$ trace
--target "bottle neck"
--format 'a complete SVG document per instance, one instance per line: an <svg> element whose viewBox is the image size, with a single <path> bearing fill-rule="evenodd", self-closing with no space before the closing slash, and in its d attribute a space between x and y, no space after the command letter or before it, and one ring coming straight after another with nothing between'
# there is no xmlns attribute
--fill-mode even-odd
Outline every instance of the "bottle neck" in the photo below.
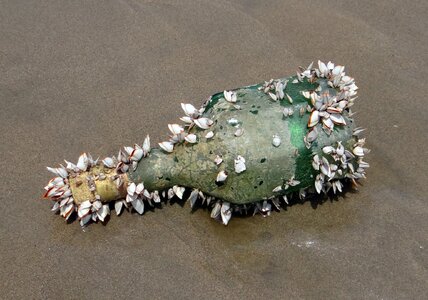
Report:
<svg viewBox="0 0 428 300"><path fill-rule="evenodd" d="M128 171L128 179L136 184L140 183L144 183L145 188L151 191L168 189L174 185L174 176L178 171L177 158L174 153L166 153L157 148L153 148L149 156L141 160L138 164L137 169Z"/></svg>
<svg viewBox="0 0 428 300"><path fill-rule="evenodd" d="M92 202L99 199L102 202L108 202L120 199L126 197L126 190L128 183L128 178L127 174L118 174L116 170L107 168L101 165L89 169L89 170L68 178L72 196L76 204L80 204L88 200Z"/></svg>

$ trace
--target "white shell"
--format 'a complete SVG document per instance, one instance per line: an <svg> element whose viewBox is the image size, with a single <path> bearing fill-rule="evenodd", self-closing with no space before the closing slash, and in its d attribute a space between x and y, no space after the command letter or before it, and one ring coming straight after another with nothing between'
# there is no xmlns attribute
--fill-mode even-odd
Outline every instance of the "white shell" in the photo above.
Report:
<svg viewBox="0 0 428 300"><path fill-rule="evenodd" d="M279 198L275 198L271 200L273 205L274 205L277 210L280 210L281 208L280 200Z"/></svg>
<svg viewBox="0 0 428 300"><path fill-rule="evenodd" d="M199 115L199 111L191 104L189 104L181 103L181 106L186 115L193 118L198 116Z"/></svg>
<svg viewBox="0 0 428 300"><path fill-rule="evenodd" d="M320 169L323 174L329 177L331 176L331 172L330 165L328 164L323 163L322 165L321 163Z"/></svg>
<svg viewBox="0 0 428 300"><path fill-rule="evenodd" d="M197 126L202 129L208 129L213 123L213 121L207 118L197 118L199 119L195 119L194 121Z"/></svg>
<svg viewBox="0 0 428 300"><path fill-rule="evenodd" d="M354 129L353 134L353 135L357 135L362 132L366 130L366 129L359 127L358 127Z"/></svg>
<svg viewBox="0 0 428 300"><path fill-rule="evenodd" d="M63 190L59 188L52 186L53 187L48 187L48 188L45 194L44 193L44 198L55 197L56 197L62 194L63 192Z"/></svg>
<svg viewBox="0 0 428 300"><path fill-rule="evenodd" d="M205 136L205 138L209 139L213 137L214 136L214 132L213 131L209 131Z"/></svg>
<svg viewBox="0 0 428 300"><path fill-rule="evenodd" d="M135 189L135 193L139 195L143 193L144 189L144 185L143 183L139 183L136 187ZM134 185L136 184L134 183L133 183Z"/></svg>
<svg viewBox="0 0 428 300"><path fill-rule="evenodd" d="M64 160L66 164L66 169L70 171L77 171L77 166L73 163L70 162L66 160Z"/></svg>
<svg viewBox="0 0 428 300"><path fill-rule="evenodd" d="M131 155L134 150L134 149L133 147L125 146L124 149L125 151L128 155L129 156Z"/></svg>
<svg viewBox="0 0 428 300"><path fill-rule="evenodd" d="M165 151L171 153L173 151L174 145L174 144L168 141L164 141L166 142L159 143L159 146Z"/></svg>
<svg viewBox="0 0 428 300"><path fill-rule="evenodd" d="M225 225L227 225L231 218L232 214L232 212L230 208L230 203L226 202L222 202L224 203L221 206L221 210L220 208L221 213L222 223Z"/></svg>
<svg viewBox="0 0 428 300"><path fill-rule="evenodd" d="M211 212L211 218L217 219L221 212L221 206L222 206L220 202L217 202L214 206Z"/></svg>
<svg viewBox="0 0 428 300"><path fill-rule="evenodd" d="M264 214L267 214L269 217L271 210L271 204L269 203L265 200L265 202L264 200L261 208L261 212Z"/></svg>
<svg viewBox="0 0 428 300"><path fill-rule="evenodd" d="M234 135L237 137L239 137L243 135L244 131L244 130L243 128L239 128L235 131Z"/></svg>
<svg viewBox="0 0 428 300"><path fill-rule="evenodd" d="M128 195L133 196L135 194L136 190L136 186L134 182L132 182L127 188L127 193Z"/></svg>
<svg viewBox="0 0 428 300"><path fill-rule="evenodd" d="M301 93L305 98L310 99L311 97L311 93L308 91L302 91Z"/></svg>
<svg viewBox="0 0 428 300"><path fill-rule="evenodd" d="M62 207L66 205L67 203L68 205L68 200L70 199L64 199L60 201L60 207Z"/></svg>
<svg viewBox="0 0 428 300"><path fill-rule="evenodd" d="M115 204L115 209L116 215L119 215L121 213L123 206L123 200L118 200L120 201L116 201Z"/></svg>
<svg viewBox="0 0 428 300"><path fill-rule="evenodd" d="M319 70L322 76L320 77L326 77L328 75L329 71L329 70L325 64L319 60L318 62Z"/></svg>
<svg viewBox="0 0 428 300"><path fill-rule="evenodd" d="M227 121L229 125L234 126L235 126L239 124L239 122L236 118L232 118Z"/></svg>
<svg viewBox="0 0 428 300"><path fill-rule="evenodd" d="M185 138L186 141L190 143L195 143L197 142L197 138L195 134L188 134Z"/></svg>
<svg viewBox="0 0 428 300"><path fill-rule="evenodd" d="M114 160L110 157L106 157L106 158L102 160L102 161L105 167L106 166L108 168L115 168L115 164Z"/></svg>
<svg viewBox="0 0 428 300"><path fill-rule="evenodd" d="M368 163L361 160L359 162L359 168L369 168L370 166Z"/></svg>
<svg viewBox="0 0 428 300"><path fill-rule="evenodd" d="M239 174L240 173L244 172L246 169L245 160L242 156L238 155L236 159L234 160L234 164L235 172Z"/></svg>
<svg viewBox="0 0 428 300"><path fill-rule="evenodd" d="M199 190L195 189L191 191L191 193L188 199L188 200L190 204L190 205L192 209L195 204L199 196Z"/></svg>
<svg viewBox="0 0 428 300"><path fill-rule="evenodd" d="M226 179L228 175L227 172L222 170L222 171L219 172L216 179L216 182L224 182Z"/></svg>
<svg viewBox="0 0 428 300"><path fill-rule="evenodd" d="M66 191L65 189L61 196L61 198L66 198L71 196L72 194L71 190L67 189Z"/></svg>
<svg viewBox="0 0 428 300"><path fill-rule="evenodd" d="M51 210L52 211L56 213L60 208L59 206L59 202L55 202Z"/></svg>
<svg viewBox="0 0 428 300"><path fill-rule="evenodd" d="M342 113L342 109L338 107L329 107L325 110L329 113L332 114L338 114Z"/></svg>
<svg viewBox="0 0 428 300"><path fill-rule="evenodd" d="M346 125L345 119L344 119L342 115L333 113L333 114L330 115L330 118L335 124L340 125Z"/></svg>
<svg viewBox="0 0 428 300"><path fill-rule="evenodd" d="M88 223L91 219L92 218L91 214L89 214L85 216L81 219L80 220L80 224L82 227Z"/></svg>
<svg viewBox="0 0 428 300"><path fill-rule="evenodd" d="M341 191L342 193L342 187L343 187L342 183L338 180L334 183L336 183L336 187L340 193Z"/></svg>
<svg viewBox="0 0 428 300"><path fill-rule="evenodd" d="M184 187L180 187L176 185L174 186L173 187L173 191L176 196L180 199L182 199L183 195L185 191L185 188Z"/></svg>
<svg viewBox="0 0 428 300"><path fill-rule="evenodd" d="M311 143L316 140L318 136L318 132L316 127L312 127L314 128L308 132L306 136L306 138L307 142Z"/></svg>
<svg viewBox="0 0 428 300"><path fill-rule="evenodd" d="M283 111L282 112L282 113L286 118L293 115L294 113L294 111L292 107L285 107Z"/></svg>
<svg viewBox="0 0 428 300"><path fill-rule="evenodd" d="M332 70L334 67L334 65L330 60L327 64L327 68L330 70Z"/></svg>
<svg viewBox="0 0 428 300"><path fill-rule="evenodd" d="M285 107L283 110L283 113L284 117L288 117L289 115L289 108Z"/></svg>
<svg viewBox="0 0 428 300"><path fill-rule="evenodd" d="M55 168L47 167L47 170L58 176L62 177L63 178L67 178L68 174L67 170L64 168L63 167L59 168Z"/></svg>
<svg viewBox="0 0 428 300"><path fill-rule="evenodd" d="M334 147L330 146L326 146L322 148L322 150L325 154L329 154L336 151L336 149Z"/></svg>
<svg viewBox="0 0 428 300"><path fill-rule="evenodd" d="M236 92L230 91L226 91L225 89L224 94L224 96L226 100L227 101L233 103L235 103L237 100L237 96Z"/></svg>
<svg viewBox="0 0 428 300"><path fill-rule="evenodd" d="M331 73L334 75L332 76L337 76L342 75L343 71L346 68L343 66L338 65L335 67L334 68Z"/></svg>
<svg viewBox="0 0 428 300"><path fill-rule="evenodd" d="M67 178L68 174L67 170L61 165L61 168L57 168L58 175L63 178Z"/></svg>
<svg viewBox="0 0 428 300"><path fill-rule="evenodd" d="M156 203L160 203L161 201L159 194L159 193L157 190L153 192L151 196L154 202Z"/></svg>
<svg viewBox="0 0 428 300"><path fill-rule="evenodd" d="M315 170L319 171L320 163L318 154L316 154L313 158L313 160L312 165Z"/></svg>
<svg viewBox="0 0 428 300"><path fill-rule="evenodd" d="M184 137L186 136L186 132L185 134L183 130L183 132L179 134L172 135L169 141L174 144L176 143L180 143L180 142L184 141Z"/></svg>
<svg viewBox="0 0 428 300"><path fill-rule="evenodd" d="M87 201L82 202L78 208L78 217L81 218L88 214L89 213L92 206L92 204L89 200L85 200Z"/></svg>
<svg viewBox="0 0 428 300"><path fill-rule="evenodd" d="M102 206L97 212L98 219L102 222L104 222L106 216L110 214L110 210L108 204L106 204Z"/></svg>
<svg viewBox="0 0 428 300"><path fill-rule="evenodd" d="M276 187L271 191L275 193L278 192L282 191L283 189L282 190L282 185L280 185Z"/></svg>
<svg viewBox="0 0 428 300"><path fill-rule="evenodd" d="M82 171L86 171L86 170L88 166L88 158L86 153L83 153L83 154L79 156L78 162L76 166L78 166L76 167Z"/></svg>
<svg viewBox="0 0 428 300"><path fill-rule="evenodd" d="M89 153L87 154L88 158L88 164L89 166L93 166L97 165L99 158L99 156L95 161Z"/></svg>
<svg viewBox="0 0 428 300"><path fill-rule="evenodd" d="M325 118L329 118L330 116L330 114L326 111L320 111L319 114L320 117Z"/></svg>
<svg viewBox="0 0 428 300"><path fill-rule="evenodd" d="M283 99L285 95L284 93L284 89L286 86L287 82L286 80L285 84L280 81L276 82L275 83L275 90L277 95L279 99Z"/></svg>
<svg viewBox="0 0 428 300"><path fill-rule="evenodd" d="M118 154L117 159L119 162L128 163L129 163L129 162L126 155L125 156L122 150L119 150Z"/></svg>
<svg viewBox="0 0 428 300"><path fill-rule="evenodd" d="M168 127L171 132L175 135L182 133L184 130L184 128L177 124L168 124Z"/></svg>
<svg viewBox="0 0 428 300"><path fill-rule="evenodd" d="M188 116L183 116L185 117L181 117L180 120L188 124L194 123L193 122L193 118L192 118Z"/></svg>
<svg viewBox="0 0 428 300"><path fill-rule="evenodd" d="M102 208L103 205L102 205L101 201L97 200L98 201L94 201L92 204L92 211L96 212L97 211Z"/></svg>
<svg viewBox="0 0 428 300"><path fill-rule="evenodd" d="M142 148L144 152L144 156L148 156L147 155L150 151L151 150L150 143L150 138L148 134L144 140L142 147Z"/></svg>
<svg viewBox="0 0 428 300"><path fill-rule="evenodd" d="M301 183L300 182L300 181L294 179L294 176L292 176L288 181L288 185L291 186L295 186Z"/></svg>
<svg viewBox="0 0 428 300"><path fill-rule="evenodd" d="M272 99L275 101L277 101L277 99L278 99L276 95L271 92L268 93L268 94L271 98Z"/></svg>
<svg viewBox="0 0 428 300"><path fill-rule="evenodd" d="M150 192L146 189L144 189L142 193L145 198L151 200L152 198L152 196Z"/></svg>
<svg viewBox="0 0 428 300"><path fill-rule="evenodd" d="M214 160L214 161L216 165L220 165L223 161L223 160L218 154L215 159Z"/></svg>
<svg viewBox="0 0 428 300"><path fill-rule="evenodd" d="M323 184L319 176L320 175L318 175L315 181L315 187L318 194L320 194L322 190L323 186Z"/></svg>
<svg viewBox="0 0 428 300"><path fill-rule="evenodd" d="M357 156L364 156L364 149L362 147L358 146L353 149L353 154L355 154Z"/></svg>
<svg viewBox="0 0 428 300"><path fill-rule="evenodd" d="M131 153L130 158L133 161L138 162L143 157L144 153L143 149L138 146L138 147L134 149Z"/></svg>
<svg viewBox="0 0 428 300"><path fill-rule="evenodd" d="M278 147L280 146L281 142L281 140L279 136L277 135L273 135L273 139L272 142L273 146Z"/></svg>
<svg viewBox="0 0 428 300"><path fill-rule="evenodd" d="M343 145L340 143L342 142L338 142L338 146L336 150L337 155L342 156L344 155L345 149Z"/></svg>
<svg viewBox="0 0 428 300"><path fill-rule="evenodd" d="M322 121L324 126L330 130L332 130L334 128L334 124L330 118L323 118Z"/></svg>
<svg viewBox="0 0 428 300"><path fill-rule="evenodd" d="M289 204L288 199L286 195L283 195L282 197L285 203L288 204Z"/></svg>
<svg viewBox="0 0 428 300"><path fill-rule="evenodd" d="M171 188L169 189L167 195L168 193L167 197L168 195L168 199L172 199L174 196L174 190Z"/></svg>
<svg viewBox="0 0 428 300"><path fill-rule="evenodd" d="M311 114L309 118L308 125L308 127L312 127L318 124L320 116L319 118L319 111L315 110L311 113Z"/></svg>
<svg viewBox="0 0 428 300"><path fill-rule="evenodd" d="M138 213L141 215L144 213L144 203L140 198L139 200L138 198L131 202L131 203L133 207L137 212Z"/></svg>
<svg viewBox="0 0 428 300"><path fill-rule="evenodd" d="M129 167L128 165L123 162L121 162L116 166L116 170L120 170L122 173L126 173L128 171Z"/></svg>

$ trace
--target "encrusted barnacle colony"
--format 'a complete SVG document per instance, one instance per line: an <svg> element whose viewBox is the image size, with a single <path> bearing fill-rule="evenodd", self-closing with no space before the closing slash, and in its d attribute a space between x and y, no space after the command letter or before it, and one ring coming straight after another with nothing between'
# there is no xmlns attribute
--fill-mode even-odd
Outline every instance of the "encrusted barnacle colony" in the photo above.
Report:
<svg viewBox="0 0 428 300"><path fill-rule="evenodd" d="M363 159L369 150L364 147L365 140L358 137L362 129L355 127L350 108L356 99L357 89L353 79L345 74L343 66L336 66L330 62L326 64L319 61L317 67L300 68L296 75L213 95L199 109L190 104L181 104L185 115L181 118L182 124L168 124L170 135L167 141L159 143L159 148L151 149L149 136L145 138L142 144L122 148L116 156L95 160L88 154L81 154L76 165L70 162L48 170L56 175L45 188L45 197L54 201L52 209L68 220L74 213L83 227L91 221L104 221L112 208L119 214L125 209L143 214L147 205L151 206L176 197L189 201L191 208L198 202L211 209L211 216L226 225L235 213L258 213L268 216L273 208L279 209L293 194L303 198L312 193L342 192L344 180L354 183L361 178L365 178L365 169L370 166Z"/></svg>

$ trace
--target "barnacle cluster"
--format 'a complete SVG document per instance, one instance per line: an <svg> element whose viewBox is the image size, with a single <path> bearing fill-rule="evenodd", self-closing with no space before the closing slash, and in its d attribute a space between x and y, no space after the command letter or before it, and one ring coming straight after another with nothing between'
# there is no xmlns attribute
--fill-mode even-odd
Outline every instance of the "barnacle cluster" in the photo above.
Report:
<svg viewBox="0 0 428 300"><path fill-rule="evenodd" d="M357 186L356 179L365 178L365 169L369 167L368 163L363 161L364 155L370 151L366 148L364 149L365 139L359 139L356 143L352 145L352 152L345 149L341 142L337 143L336 147L330 146L326 146L321 149L323 153L314 155L312 165L314 169L320 173L316 175L315 184L315 188L318 194L322 192L327 193L331 188L335 194L337 191L342 192L342 184L340 179L345 177L351 180Z"/></svg>
<svg viewBox="0 0 428 300"><path fill-rule="evenodd" d="M141 160L151 155L150 140L148 135L141 146L125 147L119 151L118 156L106 157L101 161L95 160L88 154L81 154L76 165L65 160L66 166L61 165L57 168L47 168L57 176L51 180L45 188L45 197L54 201L53 210L68 220L72 214L76 213L81 225L85 227L91 220L104 222L110 211L109 202L114 202L114 210L118 216L124 209L133 210L140 214L144 213L146 204L152 206L173 198L186 199L193 208L198 201L211 209L211 216L226 225L234 213L246 214L250 212L268 216L273 208L279 210L282 202L288 204L289 197L296 193L302 199L311 193L341 192L343 187L342 181L346 179L356 184L356 179L365 178L365 169L370 166L362 160L369 150L364 147L365 139L359 139L358 135L363 129L355 128L353 132L354 141L345 140L323 146L324 137L319 141L321 132L328 137L338 128L346 126L352 117L351 107L354 103L358 89L353 78L346 75L343 66L318 61L318 68L313 68L313 63L306 68L299 68L297 75L286 79L272 79L258 86L258 92L272 103L282 103L281 118L285 119L292 118L297 110L300 118L307 117L308 121L302 139L305 147L310 151L312 167L312 187L298 179L293 175L283 179L282 183L273 189L270 196L248 204L236 204L203 192L201 188L177 185L164 189L148 189L143 182L133 182L127 174L136 170ZM199 110L191 104L181 103L185 115L179 119L185 124L169 124L169 140L159 143L159 148L167 154L172 154L177 146L207 143L220 134L214 127L215 121L204 114L212 99L210 97ZM219 186L224 185L230 176L248 172L248 158L242 153L238 153L231 159L232 165L226 165L223 155L214 155L211 162L218 168L213 182ZM222 109L241 110L240 95L235 91L225 91L219 101ZM318 82L317 88L300 91L300 97L288 92L290 85ZM246 132L238 119L233 117L227 120L228 125L234 127L233 138L245 137ZM273 134L270 147L280 148L282 143L280 134ZM296 148L294 156L299 157L299 152Z"/></svg>
<svg viewBox="0 0 428 300"><path fill-rule="evenodd" d="M175 144L181 143L185 141L189 143L197 143L197 138L195 134L189 133L183 127L178 124L168 124L168 128L172 134L169 140L158 144L165 151L169 153L173 151ZM201 117L204 110L203 107L199 110L195 108L192 104L188 104L182 103L181 106L185 113L184 117L180 118L186 125L189 129L195 125L202 129L208 129L213 123L213 121L205 117ZM212 132L208 132L205 138L210 138L213 136Z"/></svg>
<svg viewBox="0 0 428 300"><path fill-rule="evenodd" d="M48 171L52 172L56 177L52 178L45 187L44 198L48 198L55 201L51 211L57 212L68 221L73 212L77 211L78 205L75 203L70 185L69 179L77 176L78 173L84 172L89 168L96 166L98 163L98 159L94 160L91 155L84 153L79 158L77 165L65 160L66 166L61 165L57 168L53 168L47 167ZM98 211L103 208L99 201L94 201L94 219L98 218L98 212L103 220L105 214ZM88 176L87 181L88 188L93 191L95 190L92 178Z"/></svg>
<svg viewBox="0 0 428 300"><path fill-rule="evenodd" d="M79 158L77 164L65 160L66 166L61 164L59 168L46 168L58 177L52 178L45 187L45 191L44 197L54 201L52 211L57 212L67 220L76 212L81 225L83 226L90 221L105 221L106 216L110 214L110 210L108 202L122 196L121 190L124 190L125 186L128 182L126 175L130 167L135 168L138 162L149 154L150 150L150 140L147 135L142 147L136 144L132 147L125 147L119 151L117 156L107 157L100 162L99 159L94 160L90 154L83 153ZM138 202L130 196L125 199L116 201L115 208L118 215L121 211L123 206L127 207L131 204L138 211L140 211ZM112 191L111 186L117 187Z"/></svg>

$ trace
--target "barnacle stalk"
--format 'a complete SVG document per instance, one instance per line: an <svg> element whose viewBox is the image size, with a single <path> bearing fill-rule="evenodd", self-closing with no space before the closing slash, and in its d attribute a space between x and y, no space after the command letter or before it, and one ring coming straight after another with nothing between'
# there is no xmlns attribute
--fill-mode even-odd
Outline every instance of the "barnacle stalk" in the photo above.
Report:
<svg viewBox="0 0 428 300"><path fill-rule="evenodd" d="M318 62L318 68L301 68L297 75L212 95L199 110L191 104L181 104L185 115L180 119L184 124L169 124L170 136L168 140L159 144L159 148L151 149L148 135L141 146L123 147L116 156L104 158L101 162L84 153L76 165L66 161L67 165L48 169L57 175L46 187L45 197L55 200L54 209L67 219L76 211L82 226L91 221L104 220L110 209L109 203L113 202L117 215L125 208L144 214L144 206L161 202L161 198L169 199L176 197L189 200L192 207L198 200L212 208L211 215L226 225L235 211L251 210L269 216L272 207L280 209L280 202L288 203L289 196L296 194L303 198L312 193L341 192L344 180L356 181L365 177L365 170L369 165L362 159L369 151L364 146L365 140L358 137L362 129L355 127L350 108L354 102L357 89L353 79L344 73L344 67Z"/></svg>

